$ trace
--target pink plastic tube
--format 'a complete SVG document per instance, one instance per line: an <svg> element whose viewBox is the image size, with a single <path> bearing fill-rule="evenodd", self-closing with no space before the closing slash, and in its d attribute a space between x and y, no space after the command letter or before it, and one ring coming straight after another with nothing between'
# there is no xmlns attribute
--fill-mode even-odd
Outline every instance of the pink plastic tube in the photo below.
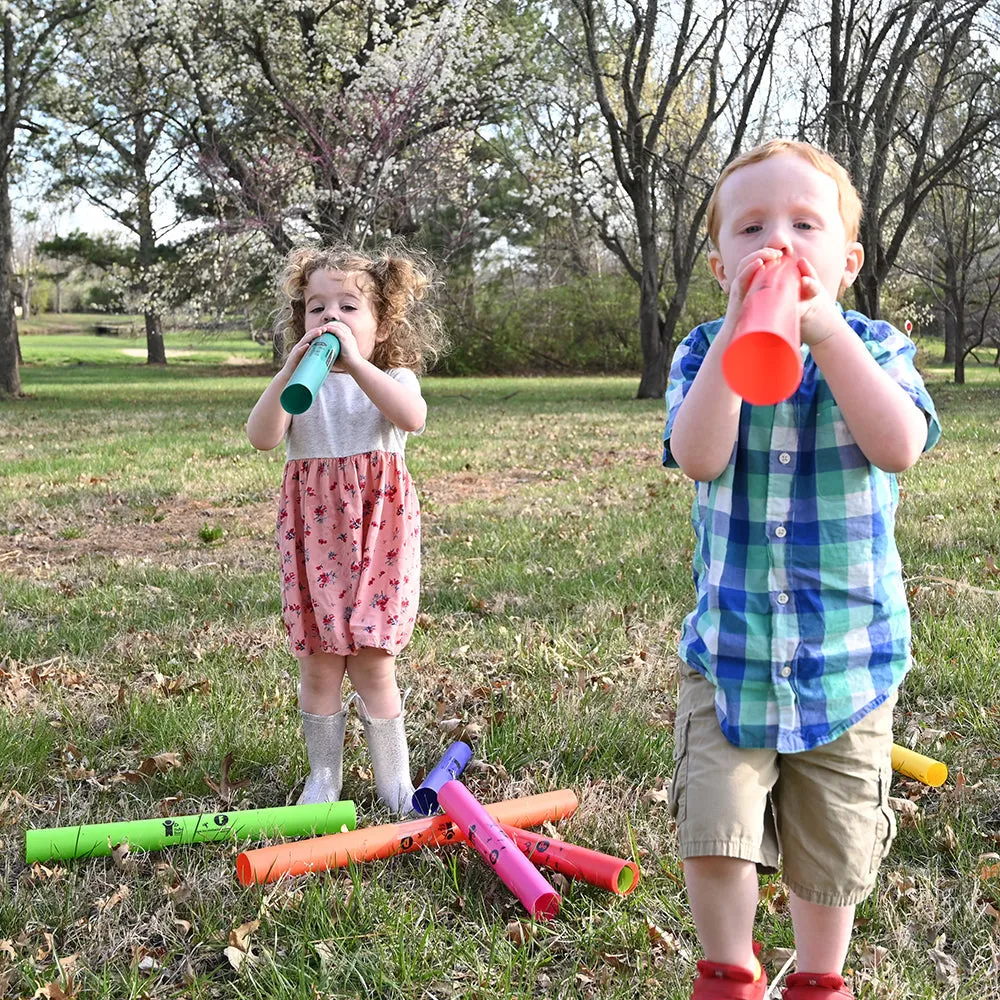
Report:
<svg viewBox="0 0 1000 1000"><path fill-rule="evenodd" d="M560 896L521 852L496 820L492 818L461 782L452 779L442 786L438 794L439 803L479 853L536 919L552 919L557 915L561 901Z"/></svg>

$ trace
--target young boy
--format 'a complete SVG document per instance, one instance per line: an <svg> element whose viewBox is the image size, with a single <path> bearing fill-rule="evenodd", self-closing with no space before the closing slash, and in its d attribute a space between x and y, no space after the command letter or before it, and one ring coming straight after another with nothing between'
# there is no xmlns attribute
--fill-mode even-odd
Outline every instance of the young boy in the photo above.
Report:
<svg viewBox="0 0 1000 1000"><path fill-rule="evenodd" d="M698 1000L763 1000L767 979L755 956L752 931L758 895L757 869L775 870L780 848L800 970L788 977L784 1000L840 1000L852 997L841 975L852 930L855 904L867 896L896 830L887 800L890 780L891 712L911 655L909 618L893 526L898 493L894 473L907 469L941 434L933 404L913 366L914 345L890 325L841 308L836 299L856 278L864 257L857 235L862 206L846 172L829 155L805 143L775 140L739 156L719 176L708 211L711 270L729 299L725 318L696 327L675 352L668 389L664 465L678 467L698 484L692 518L697 538L693 568L698 604L684 622L679 650L686 665L679 693L671 802L692 910L704 954L692 996ZM798 260L804 370L801 385L790 399L774 406L747 405L727 386L720 363L754 272L784 254Z"/></svg>

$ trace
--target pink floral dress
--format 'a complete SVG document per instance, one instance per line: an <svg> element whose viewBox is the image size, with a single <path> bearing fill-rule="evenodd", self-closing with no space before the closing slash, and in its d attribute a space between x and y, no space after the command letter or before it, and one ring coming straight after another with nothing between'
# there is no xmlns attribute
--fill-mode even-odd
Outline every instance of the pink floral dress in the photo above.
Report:
<svg viewBox="0 0 1000 1000"><path fill-rule="evenodd" d="M286 462L277 515L277 542L281 560L282 614L293 654L299 657L321 653L353 656L362 647L377 647L395 655L407 644L416 622L420 574L420 504L404 460L407 435L382 415L349 374L332 372L325 380L309 410L292 418L286 441ZM408 369L391 369L386 373L419 394L418 378Z"/></svg>
<svg viewBox="0 0 1000 1000"><path fill-rule="evenodd" d="M361 647L377 647L396 655L407 643L415 625L419 591L420 514L418 498L401 453L374 451L346 457L290 460L286 463L277 518L277 538L282 568L282 614L293 654L300 657L320 652L351 656Z"/></svg>

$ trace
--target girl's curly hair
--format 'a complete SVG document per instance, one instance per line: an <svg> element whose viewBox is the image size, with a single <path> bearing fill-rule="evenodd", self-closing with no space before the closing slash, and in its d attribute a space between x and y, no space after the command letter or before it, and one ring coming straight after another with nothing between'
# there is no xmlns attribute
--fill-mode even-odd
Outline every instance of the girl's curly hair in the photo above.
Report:
<svg viewBox="0 0 1000 1000"><path fill-rule="evenodd" d="M424 299L434 287L435 269L428 256L393 240L369 254L341 243L327 247L305 246L294 249L289 253L279 280L280 307L275 323L275 337L280 339L283 358L305 333L305 288L311 275L321 269L357 274L362 292L370 297L380 332L386 335L375 347L370 361L380 369L407 368L419 373L425 371L445 348L446 339L440 318Z"/></svg>

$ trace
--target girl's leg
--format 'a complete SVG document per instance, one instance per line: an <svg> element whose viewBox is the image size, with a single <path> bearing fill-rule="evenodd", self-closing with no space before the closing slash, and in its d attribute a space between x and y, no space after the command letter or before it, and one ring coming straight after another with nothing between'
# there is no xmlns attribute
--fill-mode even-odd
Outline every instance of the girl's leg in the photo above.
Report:
<svg viewBox="0 0 1000 1000"><path fill-rule="evenodd" d="M345 669L345 657L322 653L300 658L299 703L310 771L297 804L314 804L339 800L342 788L343 752L347 713L342 704L342 686Z"/></svg>
<svg viewBox="0 0 1000 1000"><path fill-rule="evenodd" d="M807 901L790 891L789 904L795 934L796 956L796 968L811 973L831 973L839 975L843 967L852 934L855 906L826 906Z"/></svg>
<svg viewBox="0 0 1000 1000"><path fill-rule="evenodd" d="M355 690L364 702L371 719L390 719L399 715L402 707L395 669L395 657L382 649L363 647L358 649L357 653L346 660L346 669Z"/></svg>
<svg viewBox="0 0 1000 1000"><path fill-rule="evenodd" d="M755 970L756 962L752 948L753 926L759 895L757 868L752 862L726 857L702 856L684 859L684 872L692 913L705 959L711 962Z"/></svg>
<svg viewBox="0 0 1000 1000"><path fill-rule="evenodd" d="M342 710L342 688L346 665L346 657L325 653L319 653L299 659L299 706L301 711L316 715L334 715Z"/></svg>
<svg viewBox="0 0 1000 1000"><path fill-rule="evenodd" d="M395 658L381 649L363 648L347 660L347 671L359 697L359 712L365 731L371 757L377 793L392 813L403 815L412 811L413 786L410 775L409 753L405 731L405 716L395 674Z"/></svg>

